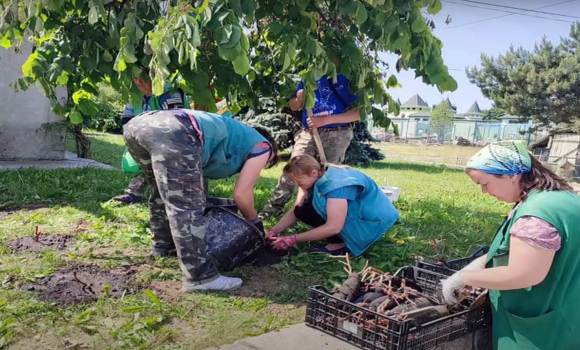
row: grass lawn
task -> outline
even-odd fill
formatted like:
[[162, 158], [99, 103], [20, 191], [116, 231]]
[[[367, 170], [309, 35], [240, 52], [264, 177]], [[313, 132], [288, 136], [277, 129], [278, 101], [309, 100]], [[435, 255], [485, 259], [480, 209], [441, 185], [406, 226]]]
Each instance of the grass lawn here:
[[[181, 273], [175, 259], [148, 259], [150, 238], [146, 204], [124, 206], [111, 202], [110, 197], [121, 193], [131, 177], [119, 171], [88, 168], [72, 170], [23, 170], [0, 173], [0, 297], [0, 349], [60, 349], [71, 344], [92, 349], [202, 349], [232, 342], [250, 335], [256, 335], [303, 321], [308, 286], [322, 284], [330, 287], [345, 277], [340, 264], [334, 259], [306, 254], [307, 245], [299, 245], [300, 254], [276, 266], [265, 268], [243, 267], [227, 274], [244, 277], [245, 287], [233, 294], [179, 294]], [[396, 205], [402, 214], [402, 224], [394, 227], [363, 256], [376, 268], [392, 272], [402, 265], [411, 263], [415, 255], [429, 256], [440, 255], [450, 258], [466, 256], [479, 246], [488, 244], [496, 226], [508, 208], [487, 196], [460, 171], [443, 167], [387, 160], [362, 169], [379, 183], [402, 187], [402, 192]], [[128, 264], [137, 267], [131, 285], [138, 291], [116, 299], [102, 295], [96, 303], [65, 307], [38, 300], [35, 293], [20, 290], [18, 286], [63, 268], [88, 264], [111, 268]], [[8, 245], [9, 240], [33, 235], [37, 225], [42, 232], [75, 235], [76, 243], [68, 250], [13, 254]], [[122, 138], [115, 136], [93, 136], [93, 158], [118, 167], [123, 147]], [[265, 203], [281, 172], [281, 165], [263, 173], [255, 192], [258, 208]], [[210, 191], [213, 196], [229, 197], [234, 179], [210, 182]], [[424, 152], [418, 147], [414, 152]]]
[[466, 147], [447, 145], [419, 145], [404, 143], [382, 142], [372, 146], [381, 150], [388, 158], [404, 159], [409, 161], [464, 166], [469, 158], [482, 148], [478, 147]]

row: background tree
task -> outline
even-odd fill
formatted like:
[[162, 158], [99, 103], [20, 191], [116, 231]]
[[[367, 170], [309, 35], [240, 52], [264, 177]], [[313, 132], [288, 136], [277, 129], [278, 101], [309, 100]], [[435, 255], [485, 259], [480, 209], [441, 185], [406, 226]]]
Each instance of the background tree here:
[[521, 117], [525, 120], [532, 120], [544, 126], [563, 123], [572, 123], [580, 114], [580, 56], [580, 23], [576, 23], [571, 26], [569, 38], [562, 38], [559, 44], [554, 44], [548, 41], [545, 37], [530, 51], [520, 48], [511, 47], [506, 53], [495, 58], [484, 54], [481, 55], [481, 68], [473, 67], [467, 70], [467, 75], [472, 83], [476, 84], [481, 90], [483, 95], [491, 99], [497, 107], [504, 109], [511, 114]]
[[495, 107], [491, 107], [493, 108], [487, 109], [482, 111], [482, 120], [488, 121], [493, 120], [499, 120], [499, 118], [503, 116], [508, 114], [504, 109]]
[[371, 142], [379, 142], [379, 140], [375, 139], [369, 131], [366, 122], [364, 121], [356, 123], [353, 132], [353, 137], [345, 155], [345, 164], [352, 166], [356, 166], [367, 165], [374, 161], [384, 159], [385, 157], [380, 150], [372, 147]]
[[[396, 70], [411, 69], [428, 84], [436, 85], [440, 91], [453, 91], [458, 87], [441, 58], [442, 42], [431, 34], [429, 16], [440, 12], [442, 5], [440, 0], [382, 0], [368, 1], [346, 0], [329, 1], [319, 0], [170, 0], [161, 2], [149, 0], [6, 0], [0, 4], [0, 45], [7, 48], [14, 47], [30, 35], [36, 48], [22, 68], [24, 77], [18, 81], [18, 88], [25, 88], [35, 83], [49, 99], [55, 113], [66, 116], [74, 123], [82, 122], [83, 116], [94, 116], [99, 111], [95, 102], [99, 83], [106, 82], [122, 94], [124, 101], [139, 101], [139, 92], [132, 80], [147, 68], [152, 79], [154, 92], [159, 94], [165, 80], [175, 81], [190, 95], [197, 106], [207, 106], [208, 110], [215, 111], [214, 97], [228, 97], [234, 114], [245, 106], [256, 107], [261, 98], [275, 96], [279, 107], [285, 105], [296, 84], [291, 73], [298, 69], [305, 85], [304, 94], [306, 107], [313, 107], [315, 81], [326, 73], [332, 76], [342, 72], [351, 80], [353, 93], [361, 95], [358, 107], [362, 110], [363, 118], [371, 112], [376, 125], [387, 127], [389, 123], [383, 112], [371, 105], [390, 105], [393, 113], [398, 113], [398, 106], [386, 92], [384, 88], [398, 84], [394, 73], [386, 74], [377, 52], [386, 51], [399, 55]], [[66, 86], [72, 103], [61, 106], [55, 98], [56, 86]], [[332, 58], [340, 59], [340, 66], [334, 67]]]
[[430, 121], [430, 129], [431, 133], [437, 133], [437, 141], [440, 142], [444, 141], [445, 132], [453, 125], [455, 114], [447, 102], [444, 100], [437, 105], [433, 110], [431, 114]]

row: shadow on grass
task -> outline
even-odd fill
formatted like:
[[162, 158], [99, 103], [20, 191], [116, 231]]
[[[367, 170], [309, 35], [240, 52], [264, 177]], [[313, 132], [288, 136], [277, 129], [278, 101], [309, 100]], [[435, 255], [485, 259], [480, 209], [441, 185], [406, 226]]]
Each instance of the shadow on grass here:
[[97, 137], [91, 137], [91, 149], [89, 153], [89, 158], [113, 166], [117, 168], [121, 168], [121, 159], [125, 145], [124, 147], [122, 136], [118, 136], [107, 136], [108, 139], [115, 138], [119, 138], [118, 143], [111, 142], [106, 139]]
[[433, 174], [437, 173], [450, 172], [454, 172], [458, 173], [464, 171], [461, 169], [451, 168], [444, 165], [433, 164], [429, 164], [411, 163], [394, 161], [388, 160], [390, 161], [380, 161], [374, 162], [369, 165], [359, 167], [362, 169], [387, 170], [406, 170], [415, 171]]

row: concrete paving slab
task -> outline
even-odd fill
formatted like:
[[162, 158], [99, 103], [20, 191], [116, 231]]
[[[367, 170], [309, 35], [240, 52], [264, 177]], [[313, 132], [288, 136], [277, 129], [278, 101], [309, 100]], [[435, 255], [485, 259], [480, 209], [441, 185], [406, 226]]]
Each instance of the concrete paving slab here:
[[[304, 324], [300, 324], [281, 329], [283, 330], [271, 332], [259, 336], [247, 338], [228, 345], [224, 345], [205, 350], [293, 350], [297, 349], [306, 350], [359, 350], [359, 348], [341, 340], [309, 327]], [[482, 332], [477, 332], [474, 340], [473, 335], [468, 335], [445, 344], [429, 349], [432, 350], [476, 350], [483, 349], [473, 345], [480, 342], [480, 337], [489, 337], [489, 335]]]
[[298, 324], [281, 330], [267, 333], [262, 335], [241, 340], [234, 343], [213, 348], [208, 350], [294, 350], [298, 349], [309, 350], [358, 350], [358, 348], [338, 339], [321, 332], [308, 327], [304, 324]]
[[106, 164], [101, 163], [91, 159], [78, 158], [76, 154], [71, 152], [66, 152], [65, 160], [25, 160], [21, 161], [15, 160], [6, 160], [0, 161], [0, 170], [15, 170], [27, 168], [42, 169], [60, 169], [81, 168], [90, 166], [109, 170], [116, 170], [116, 168]]

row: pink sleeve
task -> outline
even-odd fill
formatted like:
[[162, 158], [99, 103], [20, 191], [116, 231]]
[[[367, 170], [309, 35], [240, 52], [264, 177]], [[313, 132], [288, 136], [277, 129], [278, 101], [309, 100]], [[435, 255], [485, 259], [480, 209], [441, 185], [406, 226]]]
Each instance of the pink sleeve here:
[[525, 216], [518, 219], [511, 227], [510, 234], [523, 240], [527, 243], [533, 246], [549, 250], [558, 251], [561, 247], [561, 237], [555, 227], [549, 223], [539, 218], [531, 216]]

